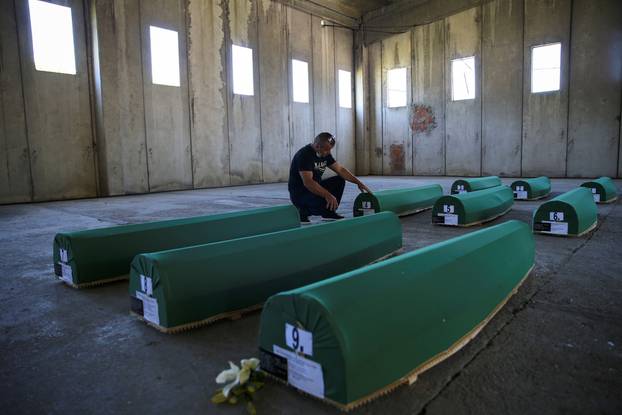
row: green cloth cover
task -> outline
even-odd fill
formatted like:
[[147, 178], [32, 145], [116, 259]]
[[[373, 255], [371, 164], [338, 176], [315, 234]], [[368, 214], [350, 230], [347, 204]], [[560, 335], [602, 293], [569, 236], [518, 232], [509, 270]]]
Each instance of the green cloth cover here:
[[411, 188], [393, 189], [378, 191], [372, 194], [368, 193], [360, 193], [355, 200], [353, 206], [353, 216], [358, 216], [385, 211], [390, 211], [400, 215], [407, 215], [424, 209], [431, 208], [436, 200], [443, 194], [441, 185], [429, 185]]
[[449, 350], [454, 351], [460, 347], [459, 341], [487, 319], [514, 291], [534, 265], [534, 241], [528, 225], [519, 221], [513, 220], [448, 240], [319, 282], [287, 292], [280, 293], [268, 299], [261, 316], [259, 343], [262, 369], [296, 386], [296, 375], [301, 357], [292, 356], [296, 344], [293, 331], [286, 325], [297, 326], [298, 348], [304, 345], [303, 362], [320, 364], [324, 388], [306, 385], [298, 388], [342, 405], [352, 404], [402, 380], [425, 363]]
[[470, 192], [454, 195], [445, 195], [438, 199], [432, 210], [432, 222], [437, 224], [452, 225], [469, 225], [487, 221], [493, 219], [509, 210], [513, 204], [513, 193], [509, 186], [497, 186], [490, 188], [474, 192]]
[[502, 183], [499, 177], [495, 176], [487, 176], [488, 177], [458, 179], [454, 182], [451, 187], [451, 194], [457, 194], [465, 192], [471, 192], [485, 189], [501, 185]]
[[563, 235], [572, 235], [576, 236], [581, 234], [588, 230], [597, 223], [597, 207], [592, 196], [590, 189], [583, 187], [579, 187], [556, 197], [540, 205], [533, 215], [533, 231], [541, 233]]
[[131, 261], [138, 253], [157, 251], [230, 239], [300, 227], [298, 210], [292, 205], [279, 206], [227, 213], [172, 220], [118, 226], [66, 233], [60, 233], [55, 236], [53, 247], [53, 256], [56, 275], [67, 282], [77, 286], [115, 278], [129, 274]]
[[[401, 224], [396, 215], [390, 212], [383, 213], [244, 238], [172, 250], [138, 255], [132, 262], [129, 289], [130, 296], [141, 299], [132, 301], [139, 309], [132, 309], [154, 325], [167, 329], [205, 320], [221, 314], [243, 309], [263, 303], [271, 295], [330, 277], [370, 263], [401, 248], [402, 244]], [[145, 304], [144, 294], [148, 292], [142, 288], [141, 281], [148, 278], [152, 293]], [[142, 306], [153, 307], [157, 301], [157, 318], [149, 318]]]
[[550, 193], [551, 189], [550, 179], [545, 176], [539, 176], [541, 177], [526, 179], [515, 180], [511, 185], [514, 195], [515, 200], [532, 200], [542, 198]]
[[615, 185], [612, 179], [608, 177], [601, 177], [595, 180], [586, 182], [581, 185], [583, 187], [590, 188], [592, 192], [593, 196], [595, 202], [600, 203], [608, 203], [614, 201], [617, 197], [617, 190]]

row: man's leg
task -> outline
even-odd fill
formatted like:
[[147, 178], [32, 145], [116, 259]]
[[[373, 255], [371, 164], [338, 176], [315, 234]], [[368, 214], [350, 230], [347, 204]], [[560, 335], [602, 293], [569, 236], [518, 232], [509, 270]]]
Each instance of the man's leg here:
[[326, 189], [337, 199], [338, 203], [340, 203], [344, 191], [345, 185], [345, 181], [342, 177], [338, 176], [334, 176], [320, 182], [320, 185]]
[[310, 192], [306, 192], [304, 193], [290, 198], [295, 207], [299, 210], [300, 214], [302, 220], [310, 215], [323, 215], [327, 212], [325, 199]]

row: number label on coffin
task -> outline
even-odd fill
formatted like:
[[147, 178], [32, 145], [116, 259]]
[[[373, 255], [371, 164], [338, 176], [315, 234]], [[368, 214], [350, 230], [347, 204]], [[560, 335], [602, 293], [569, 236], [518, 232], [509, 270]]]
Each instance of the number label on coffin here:
[[365, 209], [372, 209], [372, 202], [370, 201], [363, 201], [362, 204], [362, 208]]
[[308, 331], [303, 330], [292, 325], [286, 322], [285, 327], [285, 343], [296, 352], [302, 353], [311, 356], [313, 355], [313, 340], [312, 333]]
[[61, 262], [68, 263], [68, 254], [67, 250], [61, 248], [59, 251], [59, 254]]
[[597, 189], [595, 188], [591, 188], [591, 191], [593, 195], [594, 202], [599, 202], [601, 201], [601, 197], [599, 193], [597, 193]]
[[324, 384], [322, 366], [318, 363], [300, 356], [293, 352], [284, 349], [276, 345], [273, 345], [273, 353], [287, 359], [287, 380], [289, 384], [305, 392], [322, 399], [324, 398]]
[[59, 262], [60, 267], [61, 269], [61, 273], [60, 278], [64, 281], [70, 284], [74, 284], [73, 283], [72, 269], [70, 265], [62, 262]]
[[514, 195], [515, 199], [526, 199], [528, 198], [528, 194], [527, 191], [524, 190], [524, 186], [516, 186], [516, 188], [514, 191]]
[[359, 209], [360, 212], [362, 212], [363, 216], [375, 214], [376, 213], [374, 209]]
[[157, 299], [149, 296], [140, 291], [136, 291], [136, 297], [143, 302], [143, 317], [145, 320], [157, 325], [161, 324], [159, 321], [159, 316]]
[[153, 288], [152, 279], [143, 275], [140, 275], [141, 286], [141, 290], [146, 294], [149, 296], [153, 296]]
[[549, 212], [549, 221], [556, 222], [563, 222], [564, 220], [564, 212]]

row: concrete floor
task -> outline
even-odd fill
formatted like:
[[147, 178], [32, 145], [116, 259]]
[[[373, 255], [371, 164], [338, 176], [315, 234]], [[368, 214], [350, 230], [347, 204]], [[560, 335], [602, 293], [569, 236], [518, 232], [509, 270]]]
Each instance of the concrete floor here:
[[[260, 313], [253, 313], [237, 321], [226, 321], [178, 335], [163, 335], [130, 316], [126, 281], [84, 291], [72, 289], [53, 279], [51, 252], [53, 236], [58, 232], [214, 213], [288, 203], [286, 184], [263, 185], [36, 204], [0, 206], [0, 333], [0, 414], [12, 413], [176, 413], [243, 414], [244, 407], [212, 406], [210, 396], [215, 387], [214, 379], [228, 361], [257, 355], [256, 342]], [[565, 238], [536, 235], [536, 269], [520, 290], [474, 341], [450, 358], [422, 375], [414, 385], [401, 388], [354, 412], [363, 414], [562, 413], [622, 413], [622, 211], [620, 203], [599, 206], [598, 230], [582, 238]], [[258, 414], [335, 414], [339, 411], [281, 385], [269, 383], [257, 399]], [[412, 250], [474, 230], [432, 226], [429, 211], [403, 218], [405, 250]], [[416, 178], [364, 177], [372, 189], [440, 183], [448, 193], [452, 178]], [[531, 215], [540, 202], [516, 202], [511, 212], [491, 224], [513, 218], [529, 222]], [[582, 180], [553, 179], [554, 195], [576, 187]], [[349, 215], [357, 189], [348, 184], [340, 212]]]

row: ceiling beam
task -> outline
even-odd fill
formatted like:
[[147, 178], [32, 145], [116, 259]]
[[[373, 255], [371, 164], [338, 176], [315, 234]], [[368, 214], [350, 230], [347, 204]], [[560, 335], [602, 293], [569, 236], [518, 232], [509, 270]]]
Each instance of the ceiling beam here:
[[349, 7], [335, 3], [331, 7], [318, 3], [320, 2], [305, 0], [276, 0], [278, 2], [301, 11], [306, 12], [338, 24], [346, 26], [354, 29], [358, 27], [361, 19], [356, 15], [356, 11]]

